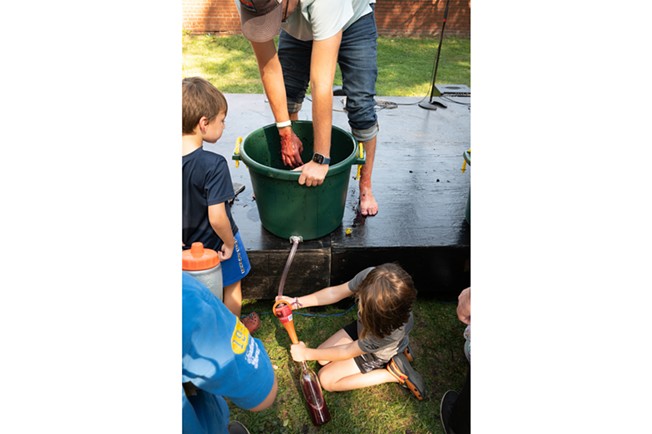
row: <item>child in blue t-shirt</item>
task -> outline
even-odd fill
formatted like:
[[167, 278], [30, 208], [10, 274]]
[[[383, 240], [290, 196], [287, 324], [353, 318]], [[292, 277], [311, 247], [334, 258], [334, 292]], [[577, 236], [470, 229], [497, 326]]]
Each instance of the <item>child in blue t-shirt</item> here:
[[[242, 295], [241, 280], [249, 273], [251, 266], [237, 226], [231, 214], [231, 201], [235, 195], [226, 159], [221, 155], [203, 149], [203, 142], [214, 143], [221, 137], [225, 126], [224, 122], [228, 109], [227, 102], [223, 94], [208, 81], [199, 77], [183, 78], [182, 87], [182, 201], [183, 229], [182, 238], [183, 248], [188, 250], [194, 242], [202, 242], [204, 247], [217, 251], [220, 260], [223, 279], [223, 302], [229, 310], [239, 317], [241, 312]], [[253, 313], [242, 319], [250, 332], [254, 332], [260, 324], [260, 319]]]
[[182, 382], [183, 434], [226, 434], [232, 431], [228, 426], [239, 423], [233, 420], [229, 425], [229, 409], [225, 397], [238, 407], [255, 412], [269, 408], [274, 402], [277, 392], [277, 380], [269, 357], [261, 341], [251, 336], [243, 324], [198, 280], [184, 272], [182, 278]]

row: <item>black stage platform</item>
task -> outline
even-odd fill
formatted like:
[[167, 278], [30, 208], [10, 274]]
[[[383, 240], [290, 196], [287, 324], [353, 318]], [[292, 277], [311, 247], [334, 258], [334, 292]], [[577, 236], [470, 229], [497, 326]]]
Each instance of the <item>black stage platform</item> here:
[[[285, 294], [300, 295], [329, 285], [342, 283], [367, 266], [396, 261], [411, 274], [420, 293], [439, 295], [458, 294], [460, 290], [470, 285], [470, 226], [464, 219], [470, 187], [470, 165], [463, 174], [464, 151], [470, 148], [470, 98], [455, 96], [446, 101], [447, 109], [427, 110], [418, 106], [422, 98], [390, 97], [377, 97], [380, 130], [372, 179], [374, 193], [379, 204], [379, 214], [373, 217], [362, 218], [355, 213], [359, 196], [358, 181], [350, 179], [342, 225], [325, 237], [300, 243], [285, 285]], [[233, 181], [245, 185], [245, 189], [237, 198], [233, 207], [233, 213], [252, 265], [252, 271], [243, 282], [243, 297], [251, 299], [272, 299], [277, 293], [280, 279], [292, 245], [289, 240], [280, 238], [266, 231], [261, 225], [247, 167], [242, 161], [237, 169], [232, 157], [236, 139], [275, 121], [263, 94], [226, 94], [229, 106], [224, 135], [215, 145], [205, 144], [205, 148], [228, 157]], [[333, 124], [350, 132], [341, 97], [334, 96]], [[299, 119], [311, 120], [311, 102], [306, 99]], [[357, 166], [351, 166], [351, 177], [355, 177]], [[346, 228], [351, 228], [351, 235], [345, 235]]]

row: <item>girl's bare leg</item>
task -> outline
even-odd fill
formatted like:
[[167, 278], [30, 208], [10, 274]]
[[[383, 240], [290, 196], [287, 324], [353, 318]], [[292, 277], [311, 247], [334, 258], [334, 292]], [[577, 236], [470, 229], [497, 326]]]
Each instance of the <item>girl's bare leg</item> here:
[[[324, 348], [351, 343], [353, 341], [346, 331], [344, 329], [340, 329], [334, 334], [321, 344], [317, 348]], [[322, 366], [332, 362], [328, 361], [317, 361]]]
[[[320, 382], [323, 388], [328, 391], [344, 391], [362, 388], [389, 382], [398, 382], [398, 380], [385, 369], [377, 369], [365, 374], [361, 373], [353, 358], [347, 360], [330, 362], [328, 361], [318, 361], [323, 366], [319, 372], [319, 376]], [[353, 341], [346, 331], [341, 329], [321, 344], [318, 348], [322, 348], [345, 344], [349, 343]]]
[[319, 374], [319, 379], [323, 388], [329, 392], [353, 390], [390, 382], [399, 382], [396, 378], [385, 369], [376, 369], [365, 374], [361, 373], [357, 365], [353, 359], [349, 359], [342, 361], [332, 362], [320, 369]]

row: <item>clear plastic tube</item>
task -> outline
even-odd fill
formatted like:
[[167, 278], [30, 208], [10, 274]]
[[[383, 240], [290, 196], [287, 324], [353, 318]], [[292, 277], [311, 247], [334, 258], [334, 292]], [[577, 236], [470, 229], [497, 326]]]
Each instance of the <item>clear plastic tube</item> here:
[[302, 238], [298, 236], [293, 236], [289, 238], [293, 245], [285, 265], [282, 275], [279, 286], [278, 297], [282, 296], [288, 273], [292, 262], [299, 244], [302, 240]]

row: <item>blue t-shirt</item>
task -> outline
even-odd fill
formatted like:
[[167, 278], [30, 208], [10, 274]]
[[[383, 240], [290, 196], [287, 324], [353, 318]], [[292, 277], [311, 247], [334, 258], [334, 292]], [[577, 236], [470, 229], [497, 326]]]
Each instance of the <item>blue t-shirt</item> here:
[[238, 230], [231, 214], [231, 206], [229, 202], [235, 195], [226, 159], [222, 155], [199, 148], [182, 158], [182, 240], [184, 244], [184, 249], [190, 248], [193, 242], [202, 242], [204, 247], [218, 251], [223, 243], [211, 226], [208, 216], [208, 206], [224, 203], [226, 211], [234, 236]]
[[274, 383], [274, 372], [268, 355], [262, 343], [250, 335], [247, 329], [233, 313], [201, 283], [184, 271], [182, 279], [182, 382], [192, 382], [199, 390], [196, 396], [186, 397], [182, 389], [183, 415], [183, 434], [227, 433], [229, 410], [223, 397], [229, 398], [232, 403], [243, 409], [250, 409], [257, 406], [269, 395]]

